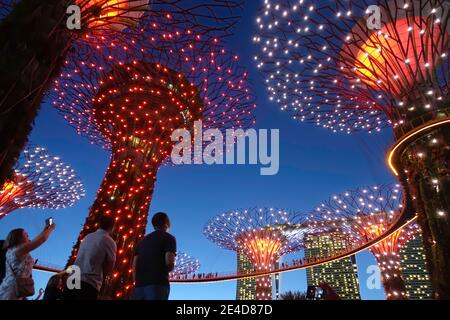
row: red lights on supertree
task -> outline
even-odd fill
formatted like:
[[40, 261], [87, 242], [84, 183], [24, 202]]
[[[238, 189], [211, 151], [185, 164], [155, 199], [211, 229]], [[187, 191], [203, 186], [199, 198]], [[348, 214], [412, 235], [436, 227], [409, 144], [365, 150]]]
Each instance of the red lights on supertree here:
[[200, 268], [200, 264], [199, 260], [196, 259], [186, 253], [183, 253], [177, 252], [176, 255], [175, 263], [175, 267], [173, 271], [168, 275], [172, 279], [178, 279], [189, 276], [189, 275], [194, 273]]
[[[402, 207], [402, 194], [399, 185], [381, 185], [353, 190], [333, 197], [323, 203], [312, 212], [310, 217], [311, 221], [310, 228], [323, 231], [337, 229], [346, 237], [351, 246], [358, 246], [378, 239], [385, 234], [394, 223]], [[407, 299], [407, 293], [404, 281], [401, 274], [399, 253], [401, 248], [419, 232], [418, 225], [410, 224], [396, 231], [368, 249], [374, 254], [380, 270], [381, 280], [388, 300]]]
[[450, 298], [450, 274], [444, 270], [450, 270], [450, 243], [448, 194], [450, 189], [449, 159], [450, 145], [449, 72], [450, 4], [443, 0], [380, 0], [375, 2], [363, 0], [336, 1], [320, 0], [303, 0], [298, 2], [277, 0], [264, 2], [257, 20], [257, 31], [254, 40], [261, 52], [255, 59], [259, 68], [263, 72], [271, 100], [277, 102], [283, 110], [292, 112], [294, 119], [330, 129], [334, 132], [350, 133], [359, 130], [376, 132], [385, 127], [393, 127], [396, 142], [388, 155], [387, 162], [392, 172], [399, 178], [409, 202], [413, 204], [419, 216], [418, 222], [423, 232], [426, 253], [436, 297], [446, 299]]
[[83, 237], [97, 228], [99, 215], [106, 214], [114, 216], [116, 220], [115, 238], [118, 245], [118, 259], [111, 278], [104, 287], [103, 294], [117, 298], [127, 297], [132, 289], [131, 264], [135, 244], [144, 236], [150, 202], [158, 168], [170, 155], [174, 142], [170, 138], [174, 130], [184, 128], [193, 132], [195, 120], [202, 120], [203, 128], [245, 128], [254, 123], [252, 113], [255, 103], [247, 84], [247, 73], [237, 66], [237, 56], [228, 53], [218, 43], [218, 39], [205, 37], [190, 30], [178, 31], [170, 26], [166, 28], [150, 26], [150, 36], [145, 30], [140, 40], [125, 47], [114, 47], [109, 50], [103, 50], [98, 63], [69, 61], [65, 70], [54, 83], [53, 93], [54, 105], [77, 131], [112, 152], [111, 162], [73, 251], [71, 261], [75, 258], [79, 244]]
[[20, 208], [31, 208], [58, 209], [71, 206], [85, 195], [85, 191], [82, 183], [78, 178], [72, 168], [61, 161], [59, 157], [49, 155], [45, 149], [41, 147], [33, 146], [24, 151], [22, 156], [12, 176], [5, 182], [0, 190], [0, 220], [13, 211]]
[[[220, 37], [227, 36], [239, 17], [239, 12], [242, 4], [240, 0], [213, 0], [201, 1], [179, 0], [160, 0], [156, 1], [140, 0], [0, 0], [0, 34], [6, 35], [0, 38], [0, 50], [1, 54], [0, 67], [2, 74], [0, 78], [0, 137], [0, 185], [11, 173], [13, 167], [25, 145], [44, 96], [51, 85], [51, 81], [60, 71], [65, 59], [88, 61], [95, 52], [107, 47], [128, 45], [142, 33], [142, 28], [148, 27], [170, 26], [185, 30], [199, 29], [201, 33]], [[79, 14], [74, 6], [78, 6]]]
[[74, 3], [79, 6], [81, 13], [82, 23], [85, 29], [98, 30], [107, 30], [120, 31], [131, 26], [135, 26], [146, 11], [151, 9], [151, 5], [148, 0], [75, 0]]
[[[295, 230], [290, 227], [293, 224], [294, 214], [283, 209], [273, 208], [251, 208], [253, 209], [231, 211], [222, 214], [210, 220], [204, 229], [204, 236], [221, 247], [226, 249], [245, 254], [257, 271], [267, 271], [274, 270], [276, 262], [284, 255], [301, 249], [303, 245], [302, 239]], [[272, 294], [271, 275], [256, 277], [256, 300], [272, 300]], [[295, 223], [299, 223], [297, 216]]]

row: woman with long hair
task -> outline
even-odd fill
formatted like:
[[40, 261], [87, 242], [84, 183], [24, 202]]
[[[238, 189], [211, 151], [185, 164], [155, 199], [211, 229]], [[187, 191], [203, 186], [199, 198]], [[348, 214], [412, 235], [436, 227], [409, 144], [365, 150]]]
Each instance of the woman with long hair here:
[[6, 269], [5, 277], [0, 285], [0, 300], [21, 300], [25, 298], [24, 296], [17, 296], [17, 283], [19, 278], [31, 278], [34, 261], [30, 254], [30, 252], [42, 245], [48, 238], [55, 227], [55, 223], [45, 227], [43, 231], [38, 236], [32, 240], [29, 239], [28, 234], [25, 230], [20, 228], [12, 230], [8, 235], [4, 243], [3, 247], [6, 251], [5, 267]]

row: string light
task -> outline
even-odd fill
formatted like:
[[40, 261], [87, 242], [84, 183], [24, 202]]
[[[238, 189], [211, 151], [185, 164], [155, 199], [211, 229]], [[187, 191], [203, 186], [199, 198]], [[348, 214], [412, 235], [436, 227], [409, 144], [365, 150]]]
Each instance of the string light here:
[[200, 262], [196, 259], [195, 259], [186, 253], [182, 253], [178, 252], [176, 253], [175, 266], [175, 267], [173, 271], [168, 275], [172, 279], [178, 279], [185, 278], [189, 275], [195, 273], [200, 267]]
[[[223, 248], [244, 254], [250, 260], [256, 271], [266, 271], [274, 269], [276, 263], [285, 254], [299, 250], [303, 247], [302, 230], [288, 227], [293, 224], [300, 223], [299, 216], [284, 209], [272, 208], [252, 208], [249, 209], [226, 212], [210, 220], [204, 229], [204, 235], [210, 240]], [[256, 300], [272, 300], [272, 295], [271, 276], [256, 277]], [[289, 228], [289, 233], [284, 229]]]
[[[282, 110], [290, 110], [296, 119], [330, 129], [334, 132], [350, 132], [360, 130], [375, 132], [403, 121], [406, 125], [410, 117], [417, 117], [414, 106], [422, 106], [423, 113], [435, 109], [439, 97], [448, 95], [448, 47], [449, 33], [448, 26], [437, 22], [437, 16], [429, 13], [436, 9], [425, 1], [415, 0], [415, 6], [402, 7], [403, 0], [395, 0], [378, 4], [381, 10], [390, 13], [385, 15], [380, 30], [367, 28], [366, 9], [354, 0], [343, 3], [328, 1], [306, 1], [294, 4], [285, 0], [277, 0], [273, 2], [281, 10], [274, 10], [274, 6], [263, 6], [257, 19], [257, 30], [253, 40], [260, 52], [254, 59], [265, 78], [270, 98], [281, 106]], [[449, 8], [442, 3], [439, 8], [442, 17], [449, 17]], [[399, 101], [405, 108], [405, 112], [398, 112]]]
[[38, 146], [29, 146], [22, 154], [10, 179], [5, 182], [0, 190], [0, 219], [16, 209], [25, 208], [58, 209], [70, 207], [85, 195], [84, 187], [72, 168], [60, 160], [59, 157], [49, 155], [46, 149]]
[[174, 143], [170, 135], [177, 129], [194, 130], [193, 121], [202, 120], [204, 128], [217, 128], [223, 130], [230, 128], [245, 128], [255, 123], [252, 113], [256, 106], [247, 81], [247, 72], [239, 67], [237, 56], [225, 50], [217, 38], [206, 37], [195, 30], [179, 30], [170, 25], [148, 25], [141, 33], [140, 38], [124, 47], [116, 46], [105, 48], [91, 59], [92, 63], [68, 59], [63, 71], [54, 84], [51, 94], [54, 106], [77, 131], [94, 143], [112, 151], [111, 161], [94, 203], [90, 209], [89, 215], [72, 253], [69, 264], [76, 258], [78, 247], [84, 236], [98, 227], [98, 218], [104, 214], [113, 216], [116, 220], [114, 237], [118, 245], [118, 257], [114, 272], [115, 276], [107, 280], [102, 293], [117, 298], [127, 297], [131, 294], [132, 282], [130, 268], [135, 245], [144, 236], [148, 213], [158, 168], [164, 164], [170, 164], [170, 156]]
[[[396, 220], [402, 208], [402, 193], [399, 185], [380, 185], [351, 191], [331, 198], [310, 214], [311, 228], [325, 232], [334, 232], [338, 230], [340, 234], [347, 237], [347, 241], [353, 246], [361, 245], [379, 238], [386, 233]], [[401, 248], [419, 232], [417, 224], [410, 224], [401, 229], [397, 230], [384, 239], [373, 246], [369, 249], [375, 257], [381, 272], [381, 279], [383, 283], [387, 299], [407, 299], [407, 294], [405, 284], [401, 274], [399, 253]]]
[[[441, 251], [450, 240], [444, 230], [448, 223], [448, 216], [439, 216], [438, 211], [448, 212], [448, 204], [442, 194], [449, 194], [445, 184], [449, 144], [447, 131], [450, 118], [449, 97], [449, 42], [450, 24], [441, 22], [450, 19], [450, 6], [445, 0], [435, 4], [424, 0], [413, 0], [406, 3], [402, 0], [381, 1], [376, 4], [381, 13], [380, 26], [374, 25], [370, 10], [356, 0], [341, 1], [307, 0], [294, 6], [293, 2], [285, 0], [273, 0], [270, 5], [261, 8], [253, 41], [260, 50], [254, 60], [264, 77], [270, 100], [276, 103], [281, 110], [290, 112], [296, 121], [313, 123], [317, 126], [329, 129], [333, 132], [351, 133], [355, 131], [379, 132], [385, 128], [393, 129], [396, 142], [388, 156], [388, 165], [404, 186], [411, 205], [419, 217], [418, 221], [428, 238], [424, 242], [427, 254], [431, 252], [431, 244], [435, 242]], [[430, 273], [437, 296], [445, 295], [447, 289], [439, 285], [442, 281], [441, 271], [449, 268], [447, 260], [428, 257]], [[429, 180], [431, 176], [442, 182], [438, 186], [421, 182]], [[309, 7], [313, 2], [315, 10], [309, 11]], [[274, 10], [272, 5], [279, 6], [280, 11]]]

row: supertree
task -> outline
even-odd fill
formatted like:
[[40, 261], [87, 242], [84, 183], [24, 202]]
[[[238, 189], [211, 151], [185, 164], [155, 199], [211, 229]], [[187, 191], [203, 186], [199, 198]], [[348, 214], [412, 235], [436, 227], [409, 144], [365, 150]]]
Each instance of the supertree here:
[[[311, 228], [323, 232], [338, 230], [347, 240], [350, 246], [357, 247], [382, 237], [394, 223], [402, 208], [402, 193], [399, 185], [382, 185], [357, 189], [330, 198], [315, 209], [310, 216]], [[402, 247], [419, 232], [418, 225], [413, 222], [396, 231], [369, 248], [374, 255], [379, 266], [386, 297], [388, 300], [401, 299], [407, 299], [407, 291], [401, 273], [400, 259], [399, 252]]]
[[361, 130], [376, 132], [385, 127], [392, 127], [396, 142], [388, 156], [388, 164], [391, 170], [399, 179], [410, 202], [419, 216], [418, 221], [423, 232], [428, 264], [437, 298], [450, 298], [450, 235], [448, 194], [450, 194], [449, 153], [450, 149], [449, 68], [449, 43], [450, 13], [448, 0], [384, 0], [374, 1], [358, 0], [316, 1], [306, 0], [297, 2], [285, 0], [265, 1], [257, 21], [257, 33], [254, 38], [262, 53], [255, 58], [265, 77], [271, 100], [277, 101], [282, 110], [292, 111], [294, 119], [328, 128], [335, 132], [351, 132]]
[[49, 155], [44, 147], [31, 146], [24, 152], [15, 169], [11, 179], [6, 181], [3, 185], [0, 191], [0, 220], [16, 209], [23, 208], [59, 209], [71, 206], [81, 198], [83, 197], [85, 193], [83, 185], [72, 168], [61, 161], [59, 157]]
[[[174, 26], [187, 30], [195, 26], [206, 32], [219, 36], [226, 36], [230, 28], [236, 23], [241, 4], [239, 0], [193, 0], [80, 0], [0, 0], [0, 67], [2, 71], [0, 82], [0, 185], [12, 174], [12, 169], [26, 143], [43, 98], [50, 86], [52, 79], [58, 75], [65, 60], [70, 58], [89, 61], [89, 54], [105, 47], [127, 45], [141, 32], [139, 26], [155, 25]], [[67, 10], [72, 4], [79, 7], [80, 24], [76, 25], [76, 10]]]
[[[132, 287], [131, 264], [134, 247], [138, 240], [144, 236], [148, 213], [158, 168], [169, 156], [175, 143], [170, 137], [175, 129], [184, 129], [201, 135], [203, 128], [216, 128], [220, 129], [245, 128], [255, 123], [252, 114], [255, 103], [247, 83], [247, 73], [237, 65], [238, 57], [224, 50], [217, 38], [204, 37], [193, 30], [178, 30], [170, 26], [166, 28], [151, 26], [142, 33], [143, 40], [125, 47], [102, 51], [100, 62], [68, 61], [66, 69], [54, 83], [52, 94], [54, 105], [79, 133], [112, 152], [111, 162], [73, 251], [69, 264], [75, 258], [81, 239], [96, 228], [101, 214], [108, 214], [115, 217], [117, 224], [114, 236], [118, 245], [118, 259], [111, 277], [104, 286], [103, 294], [117, 298], [128, 297]], [[194, 126], [196, 120], [202, 120], [200, 127]]]
[[170, 278], [179, 278], [190, 275], [191, 274], [196, 272], [200, 267], [200, 262], [196, 259], [186, 253], [177, 252], [176, 255], [175, 263], [175, 267], [173, 271], [169, 274]]
[[[301, 223], [299, 216], [284, 209], [272, 208], [251, 208], [251, 209], [231, 211], [223, 213], [209, 221], [204, 229], [204, 235], [210, 240], [223, 248], [237, 252], [242, 252], [251, 262], [255, 268], [255, 271], [267, 271], [274, 270], [274, 265], [283, 255], [303, 249], [303, 243], [302, 238], [297, 235], [301, 232], [291, 228], [295, 216], [295, 223]], [[271, 275], [261, 276], [256, 278], [256, 300], [271, 300], [272, 296]]]

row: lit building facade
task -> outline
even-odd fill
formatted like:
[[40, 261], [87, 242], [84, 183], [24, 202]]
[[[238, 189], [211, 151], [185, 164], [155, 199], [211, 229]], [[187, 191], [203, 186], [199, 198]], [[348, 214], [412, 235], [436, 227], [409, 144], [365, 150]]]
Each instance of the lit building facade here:
[[[256, 278], [248, 278], [244, 279], [237, 280], [236, 296], [236, 300], [256, 300]], [[245, 255], [241, 253], [237, 253], [237, 265], [238, 273], [250, 273], [254, 271], [254, 267]], [[272, 283], [273, 291], [272, 295], [276, 301], [280, 298], [281, 282], [281, 273], [277, 273], [272, 276]], [[279, 262], [275, 262], [274, 270], [279, 268]]]
[[[359, 283], [357, 273], [356, 259], [353, 255], [352, 257], [346, 258], [315, 267], [306, 269], [307, 281], [307, 286], [317, 286], [322, 283], [326, 283], [331, 286], [341, 299], [348, 300], [359, 300], [360, 296]], [[335, 253], [346, 249], [346, 242], [339, 232], [325, 234], [315, 235], [310, 234], [306, 236], [305, 245], [306, 243], [305, 254], [305, 258], [322, 257], [333, 255]]]
[[409, 299], [413, 300], [428, 299], [432, 299], [432, 288], [429, 274], [427, 270], [425, 254], [421, 235], [417, 235], [407, 243], [400, 251], [401, 267], [402, 278], [404, 279]]
[[[236, 300], [256, 300], [256, 278], [247, 278], [243, 279], [237, 280], [236, 296]], [[252, 264], [248, 258], [243, 253], [238, 251], [237, 254], [237, 269], [238, 273], [249, 273], [253, 272], [254, 268]]]

